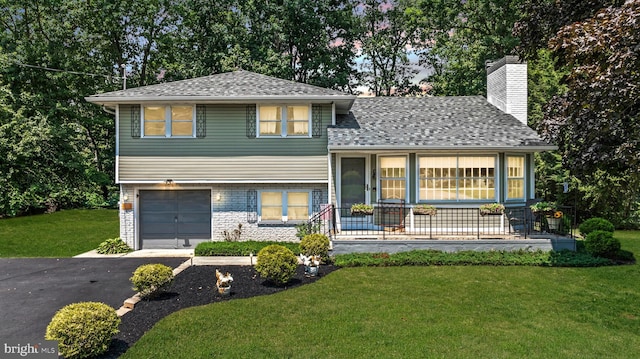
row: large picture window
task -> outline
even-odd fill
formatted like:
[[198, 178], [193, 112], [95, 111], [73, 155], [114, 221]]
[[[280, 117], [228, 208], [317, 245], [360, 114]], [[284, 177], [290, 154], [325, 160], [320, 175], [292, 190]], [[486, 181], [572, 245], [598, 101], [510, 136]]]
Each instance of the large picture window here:
[[525, 196], [524, 182], [525, 160], [524, 156], [507, 156], [507, 199], [523, 199]]
[[195, 112], [193, 106], [181, 105], [175, 105], [173, 106], [143, 106], [142, 116], [144, 137], [194, 137], [194, 132]]
[[400, 199], [405, 200], [406, 196], [406, 157], [402, 156], [403, 157], [380, 157], [380, 199]]
[[310, 191], [262, 191], [260, 194], [260, 207], [261, 221], [305, 221], [309, 219], [310, 207]]
[[495, 198], [495, 156], [442, 156], [438, 157], [432, 156], [420, 156], [419, 161], [419, 201], [442, 201], [491, 200]]
[[310, 133], [309, 130], [311, 118], [308, 105], [267, 105], [265, 106], [259, 106], [258, 115], [258, 126], [259, 136], [266, 137], [273, 136], [292, 137], [296, 136], [309, 137]]

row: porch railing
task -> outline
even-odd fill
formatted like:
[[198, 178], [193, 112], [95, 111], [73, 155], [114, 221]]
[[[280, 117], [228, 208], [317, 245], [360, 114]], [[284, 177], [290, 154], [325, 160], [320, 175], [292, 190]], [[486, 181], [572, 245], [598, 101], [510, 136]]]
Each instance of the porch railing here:
[[352, 214], [350, 208], [343, 208], [327, 205], [307, 223], [310, 232], [327, 234], [332, 239], [335, 235], [360, 237], [365, 236], [375, 236], [384, 239], [404, 235], [419, 239], [474, 238], [479, 239], [516, 237], [525, 238], [536, 235], [547, 234], [563, 235], [573, 237], [573, 207], [561, 207], [562, 214], [560, 218], [549, 218], [543, 214], [532, 213], [528, 206], [511, 206], [506, 208], [504, 213], [495, 215], [481, 215], [479, 208], [437, 208], [435, 215], [422, 215], [413, 213], [412, 205], [378, 203], [371, 214]]

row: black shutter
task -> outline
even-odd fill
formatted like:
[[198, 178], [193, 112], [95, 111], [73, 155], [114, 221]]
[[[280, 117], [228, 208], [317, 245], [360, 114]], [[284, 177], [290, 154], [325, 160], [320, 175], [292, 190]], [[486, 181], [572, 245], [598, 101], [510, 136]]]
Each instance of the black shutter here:
[[249, 138], [256, 138], [256, 105], [248, 105], [246, 108], [246, 136]]
[[141, 136], [141, 122], [140, 109], [141, 111], [140, 105], [133, 105], [130, 112], [131, 118], [131, 136], [134, 138], [140, 138]]
[[316, 138], [317, 137], [321, 137], [323, 128], [322, 127], [322, 107], [323, 106], [315, 104], [317, 105], [312, 105], [312, 137]]
[[258, 215], [257, 214], [257, 190], [247, 190], [247, 222], [249, 223], [253, 223], [257, 222]]
[[319, 189], [315, 189], [312, 193], [312, 213], [316, 213], [320, 212], [320, 206], [322, 202], [322, 199], [323, 191]]
[[199, 138], [205, 138], [206, 136], [206, 106], [204, 105], [197, 105], [196, 108], [196, 137]]

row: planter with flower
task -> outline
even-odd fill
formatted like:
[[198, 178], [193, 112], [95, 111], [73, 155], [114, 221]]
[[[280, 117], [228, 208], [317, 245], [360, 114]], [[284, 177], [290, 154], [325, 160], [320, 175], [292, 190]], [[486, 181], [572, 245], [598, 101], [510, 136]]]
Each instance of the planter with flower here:
[[217, 279], [216, 283], [217, 289], [219, 294], [224, 295], [229, 295], [231, 290], [231, 283], [233, 282], [233, 278], [229, 272], [222, 273], [217, 268], [216, 271], [216, 279]]
[[355, 216], [360, 215], [372, 215], [375, 208], [371, 205], [366, 204], [362, 203], [356, 203], [351, 206], [351, 214]]
[[504, 212], [505, 208], [503, 204], [497, 203], [490, 203], [488, 204], [483, 204], [479, 207], [480, 215], [484, 216], [489, 215], [502, 215]]
[[537, 203], [530, 206], [531, 211], [535, 214], [543, 215], [546, 219], [549, 229], [554, 230], [559, 229], [564, 214], [559, 208], [556, 202], [541, 201]]
[[418, 205], [413, 206], [413, 214], [416, 215], [425, 215], [434, 216], [437, 214], [437, 210], [435, 206], [431, 205], [422, 204], [418, 204]]
[[300, 259], [304, 266], [305, 276], [310, 277], [314, 277], [318, 275], [319, 270], [319, 266], [321, 262], [321, 257], [318, 255], [314, 255], [306, 256], [300, 253]]

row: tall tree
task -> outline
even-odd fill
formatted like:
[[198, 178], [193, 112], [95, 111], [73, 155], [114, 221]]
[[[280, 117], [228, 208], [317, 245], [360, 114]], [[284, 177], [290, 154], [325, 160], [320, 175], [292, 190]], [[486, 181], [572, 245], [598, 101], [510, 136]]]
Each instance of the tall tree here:
[[421, 52], [421, 64], [433, 68], [434, 72], [427, 80], [433, 87], [433, 93], [437, 95], [484, 95], [486, 91], [486, 80], [485, 61], [498, 59], [512, 53], [519, 40], [512, 33], [512, 28], [520, 15], [519, 7], [521, 0], [474, 0], [450, 2], [439, 0], [423, 0], [419, 3], [425, 30], [422, 35], [424, 43], [429, 44], [427, 51]]
[[414, 18], [412, 14], [414, 1], [406, 0], [393, 1], [379, 0], [367, 0], [356, 8], [360, 21], [361, 31], [360, 29], [361, 63], [360, 68], [363, 78], [363, 85], [367, 86], [375, 96], [383, 96], [398, 95], [412, 92], [417, 90], [417, 86], [411, 81], [418, 72], [411, 63], [410, 57], [418, 45], [420, 25]]

